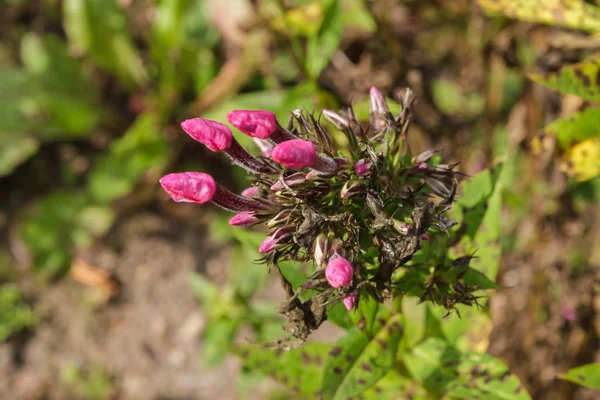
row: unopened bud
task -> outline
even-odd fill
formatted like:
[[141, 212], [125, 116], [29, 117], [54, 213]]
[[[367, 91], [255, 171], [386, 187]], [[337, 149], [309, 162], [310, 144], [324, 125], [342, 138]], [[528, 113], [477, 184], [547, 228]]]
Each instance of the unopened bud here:
[[340, 193], [340, 197], [343, 198], [347, 198], [360, 192], [362, 184], [358, 181], [353, 180], [351, 181], [347, 181], [342, 188]]
[[181, 126], [186, 133], [195, 140], [205, 145], [209, 149], [214, 152], [222, 151], [228, 149], [231, 145], [233, 138], [231, 130], [225, 125], [218, 122], [199, 118], [187, 119], [181, 123]]
[[266, 226], [270, 228], [282, 223], [284, 223], [287, 219], [291, 212], [289, 209], [285, 209], [280, 212], [274, 217], [266, 223]]
[[236, 110], [229, 113], [227, 116], [228, 121], [239, 130], [249, 136], [261, 139], [267, 139], [277, 130], [278, 126], [275, 115], [272, 112], [259, 110]]
[[351, 293], [344, 296], [342, 301], [343, 301], [344, 306], [348, 312], [349, 311], [352, 310], [356, 305], [358, 298], [358, 294], [356, 293]]
[[401, 222], [397, 220], [393, 220], [393, 224], [395, 229], [400, 233], [403, 235], [408, 235], [411, 226], [410, 224], [405, 222]]
[[233, 216], [229, 221], [229, 225], [236, 226], [246, 226], [250, 225], [259, 221], [259, 217], [258, 219], [254, 214], [254, 212], [241, 212]]
[[326, 267], [325, 271], [325, 275], [327, 280], [332, 287], [337, 288], [343, 287], [351, 285], [353, 276], [353, 270], [352, 266], [349, 261], [342, 257], [338, 257], [329, 261]]
[[312, 142], [304, 139], [294, 139], [296, 140], [291, 140], [280, 143], [274, 148], [272, 155], [273, 160], [280, 164], [292, 169], [300, 169], [312, 166], [316, 158], [316, 151]]
[[159, 182], [164, 189], [175, 202], [191, 202], [201, 204], [211, 201], [216, 194], [217, 186], [213, 178], [207, 174], [199, 172], [186, 172], [182, 173], [173, 173], [162, 177]]
[[344, 117], [331, 110], [323, 110], [323, 114], [329, 122], [331, 122], [337, 129], [342, 130], [346, 129], [350, 127], [350, 124], [348, 120]]
[[260, 193], [260, 188], [257, 186], [252, 186], [245, 189], [241, 192], [241, 196], [245, 197], [250, 198], [258, 197]]
[[329, 242], [326, 234], [322, 233], [317, 236], [315, 241], [314, 252], [314, 259], [316, 264], [318, 268], [322, 268], [323, 265], [328, 257], [328, 252]]
[[370, 174], [372, 168], [372, 164], [369, 160], [365, 159], [363, 159], [358, 161], [355, 165], [355, 171], [358, 176], [365, 176]]
[[285, 239], [290, 236], [286, 228], [284, 227], [278, 229], [271, 235], [266, 237], [263, 241], [259, 247], [259, 253], [263, 254], [284, 246], [281, 242]]
[[417, 164], [422, 163], [427, 161], [436, 154], [437, 151], [431, 150], [427, 150], [423, 152], [414, 157], [413, 162]]
[[371, 115], [371, 122], [376, 131], [380, 131], [385, 128], [386, 124], [386, 118], [389, 113], [389, 109], [385, 99], [381, 92], [376, 88], [371, 86], [370, 93], [370, 99], [371, 107], [370, 111]]

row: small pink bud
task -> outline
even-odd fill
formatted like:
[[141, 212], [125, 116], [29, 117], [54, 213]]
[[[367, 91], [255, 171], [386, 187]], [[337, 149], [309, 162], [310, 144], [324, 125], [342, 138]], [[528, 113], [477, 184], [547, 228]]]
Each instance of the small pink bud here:
[[414, 162], [418, 164], [419, 163], [425, 162], [432, 158], [436, 153], [438, 151], [431, 150], [427, 150], [423, 152], [414, 157]]
[[349, 311], [352, 310], [355, 306], [357, 302], [358, 298], [358, 294], [356, 293], [351, 293], [343, 297], [343, 302], [344, 306], [348, 312]]
[[280, 242], [288, 237], [289, 233], [283, 228], [279, 228], [271, 235], [266, 237], [263, 241], [259, 247], [259, 253], [263, 254], [271, 251], [282, 246]]
[[373, 87], [370, 90], [370, 99], [371, 107], [370, 111], [371, 117], [371, 122], [376, 131], [379, 131], [385, 128], [386, 124], [386, 118], [389, 113], [389, 110], [385, 99], [381, 92], [377, 88]]
[[332, 287], [337, 288], [348, 286], [352, 283], [353, 271], [352, 265], [345, 258], [341, 257], [337, 257], [329, 261], [326, 267], [325, 271], [325, 275], [327, 280]]
[[323, 110], [323, 114], [326, 118], [329, 121], [338, 129], [342, 130], [350, 127], [350, 124], [348, 120], [344, 117], [331, 110]]
[[296, 140], [291, 140], [280, 143], [274, 148], [272, 155], [273, 160], [280, 164], [292, 169], [299, 169], [312, 166], [316, 158], [316, 151], [312, 142], [302, 139], [294, 139]]
[[260, 188], [257, 186], [252, 186], [245, 189], [241, 192], [241, 196], [248, 198], [251, 198], [258, 197], [260, 193]]
[[267, 139], [277, 130], [278, 126], [275, 115], [271, 112], [258, 110], [236, 110], [229, 113], [227, 116], [228, 121], [239, 130], [249, 136], [261, 139]]
[[428, 236], [426, 233], [422, 233], [424, 234], [421, 234], [421, 239], [424, 240], [430, 240], [429, 234]]
[[186, 120], [181, 123], [183, 130], [195, 140], [203, 144], [212, 151], [216, 152], [228, 149], [231, 145], [233, 137], [231, 130], [225, 125], [215, 121], [206, 120], [201, 118], [194, 118]]
[[214, 179], [208, 174], [197, 172], [186, 172], [182, 173], [174, 173], [163, 176], [159, 182], [164, 189], [175, 202], [191, 202], [200, 204], [208, 202], [212, 200], [217, 189]]
[[570, 307], [564, 307], [561, 313], [561, 316], [567, 321], [572, 322], [576, 320], [577, 316], [576, 311], [574, 308]]
[[254, 223], [259, 221], [259, 220], [255, 215], [254, 217], [254, 212], [241, 212], [233, 216], [229, 221], [229, 225], [236, 226], [247, 226]]
[[369, 174], [370, 174], [372, 165], [371, 162], [365, 159], [363, 159], [358, 161], [355, 165], [355, 171], [358, 176], [365, 176]]
[[425, 162], [421, 162], [416, 165], [416, 167], [417, 169], [422, 171], [423, 170], [427, 170], [428, 166]]

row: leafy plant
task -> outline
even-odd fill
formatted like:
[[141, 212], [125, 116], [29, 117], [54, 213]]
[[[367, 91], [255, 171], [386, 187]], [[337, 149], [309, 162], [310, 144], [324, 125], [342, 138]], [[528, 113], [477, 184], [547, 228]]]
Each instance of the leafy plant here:
[[23, 301], [20, 293], [14, 284], [2, 284], [0, 287], [0, 342], [25, 329], [33, 327], [37, 324], [37, 318], [30, 308]]

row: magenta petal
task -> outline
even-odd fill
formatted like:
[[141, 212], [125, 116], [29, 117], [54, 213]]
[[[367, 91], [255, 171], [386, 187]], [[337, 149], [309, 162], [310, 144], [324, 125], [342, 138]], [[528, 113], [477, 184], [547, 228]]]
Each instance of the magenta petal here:
[[186, 172], [182, 173], [173, 173], [162, 177], [159, 182], [164, 189], [175, 202], [191, 202], [200, 204], [208, 202], [212, 200], [216, 191], [216, 184], [213, 178], [208, 174], [197, 172]]
[[302, 139], [294, 139], [296, 140], [291, 140], [280, 143], [274, 148], [272, 155], [272, 159], [278, 163], [292, 169], [299, 169], [312, 166], [314, 164], [316, 157], [316, 151], [312, 142]]
[[358, 176], [364, 176], [369, 174], [371, 170], [371, 163], [367, 160], [362, 159], [364, 160], [359, 160], [355, 165], [355, 171]]
[[233, 216], [229, 221], [229, 225], [236, 226], [247, 226], [254, 223], [259, 221], [259, 220], [255, 215], [254, 217], [254, 212], [241, 212]]
[[343, 297], [343, 302], [344, 306], [348, 312], [349, 311], [352, 310], [355, 306], [357, 302], [358, 296], [356, 293], [352, 293]]
[[253, 198], [258, 196], [260, 192], [260, 188], [257, 186], [252, 186], [245, 189], [241, 192], [241, 196], [248, 198]]
[[231, 145], [233, 138], [231, 131], [227, 126], [218, 122], [199, 118], [187, 119], [180, 124], [183, 130], [195, 140], [203, 144], [212, 151], [216, 152], [228, 149]]
[[278, 126], [275, 115], [272, 112], [259, 110], [236, 110], [229, 113], [227, 116], [228, 121], [239, 130], [249, 136], [261, 139], [267, 139], [275, 132]]
[[325, 275], [327, 280], [332, 287], [337, 288], [348, 286], [352, 283], [353, 271], [352, 266], [349, 261], [342, 257], [338, 257], [330, 261], [326, 267], [325, 271]]

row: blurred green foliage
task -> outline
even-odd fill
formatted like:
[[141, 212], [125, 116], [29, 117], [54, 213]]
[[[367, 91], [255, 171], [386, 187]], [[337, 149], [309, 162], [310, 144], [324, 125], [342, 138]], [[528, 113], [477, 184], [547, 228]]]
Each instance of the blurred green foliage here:
[[31, 309], [25, 304], [17, 287], [11, 284], [0, 284], [0, 342], [16, 334], [25, 329], [34, 327], [37, 323], [38, 319]]

